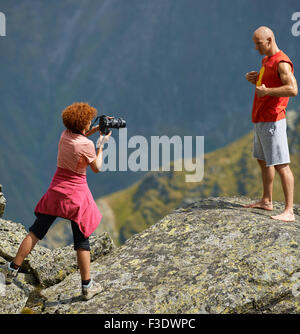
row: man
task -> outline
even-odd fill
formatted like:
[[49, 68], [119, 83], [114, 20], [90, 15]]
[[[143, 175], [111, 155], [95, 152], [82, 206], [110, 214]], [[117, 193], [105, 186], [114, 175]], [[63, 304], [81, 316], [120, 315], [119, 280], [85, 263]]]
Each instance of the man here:
[[263, 185], [263, 195], [260, 201], [244, 206], [250, 208], [259, 208], [267, 210], [272, 210], [272, 190], [275, 171], [279, 173], [285, 198], [285, 208], [282, 213], [271, 218], [284, 221], [294, 221], [295, 217], [293, 212], [294, 178], [292, 172], [289, 166], [290, 161], [286, 130], [286, 108], [290, 97], [298, 94], [297, 82], [294, 76], [293, 64], [289, 58], [277, 46], [273, 32], [268, 27], [262, 26], [257, 29], [253, 35], [253, 39], [256, 49], [261, 55], [265, 55], [262, 61], [262, 67], [259, 73], [255, 71], [246, 73], [246, 79], [256, 86], [252, 112], [252, 121], [254, 124], [254, 150], [253, 155], [257, 160], [260, 166], [261, 170]]

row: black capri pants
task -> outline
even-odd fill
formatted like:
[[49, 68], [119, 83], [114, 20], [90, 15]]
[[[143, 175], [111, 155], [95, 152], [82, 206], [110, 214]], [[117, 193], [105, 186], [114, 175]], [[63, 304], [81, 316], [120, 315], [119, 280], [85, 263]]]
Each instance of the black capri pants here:
[[[36, 214], [37, 218], [34, 223], [29, 229], [29, 231], [33, 233], [39, 240], [42, 240], [57, 217], [45, 214], [42, 214], [38, 213]], [[83, 249], [90, 251], [90, 249], [89, 238], [85, 238], [83, 234], [80, 230], [77, 223], [71, 220], [71, 225], [73, 234], [74, 246], [74, 250], [76, 250], [80, 248]]]

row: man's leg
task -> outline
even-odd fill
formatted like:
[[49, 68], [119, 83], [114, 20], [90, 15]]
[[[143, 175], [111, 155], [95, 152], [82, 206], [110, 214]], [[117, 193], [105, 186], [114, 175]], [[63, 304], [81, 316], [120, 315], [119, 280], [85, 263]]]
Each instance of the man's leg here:
[[289, 166], [289, 164], [281, 164], [283, 165], [279, 165], [275, 166], [276, 171], [278, 172], [280, 176], [285, 198], [285, 209], [283, 213], [279, 215], [275, 216], [270, 217], [276, 220], [291, 221], [295, 221], [295, 217], [293, 212], [293, 208], [294, 186], [294, 177], [292, 172]]
[[262, 179], [263, 185], [263, 195], [261, 200], [257, 202], [247, 205], [243, 207], [250, 208], [258, 208], [266, 210], [271, 210], [273, 209], [272, 202], [272, 191], [274, 178], [275, 174], [275, 170], [274, 166], [266, 166], [266, 162], [263, 160], [259, 160], [260, 159], [257, 160], [260, 166], [261, 170]]

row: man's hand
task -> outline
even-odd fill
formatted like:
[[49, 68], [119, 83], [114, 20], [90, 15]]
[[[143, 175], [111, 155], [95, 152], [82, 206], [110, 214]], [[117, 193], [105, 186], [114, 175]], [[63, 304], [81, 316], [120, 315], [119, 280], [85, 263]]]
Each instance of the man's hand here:
[[256, 87], [256, 90], [255, 90], [258, 97], [262, 97], [266, 95], [268, 95], [268, 88], [263, 84], [260, 86]]
[[256, 83], [259, 73], [256, 71], [253, 71], [246, 73], [245, 78], [246, 76], [246, 80], [253, 84], [257, 84]]

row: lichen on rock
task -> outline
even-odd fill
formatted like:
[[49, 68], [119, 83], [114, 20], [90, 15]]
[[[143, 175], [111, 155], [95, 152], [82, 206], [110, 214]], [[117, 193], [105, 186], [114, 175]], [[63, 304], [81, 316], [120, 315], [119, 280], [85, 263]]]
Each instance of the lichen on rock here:
[[[67, 263], [58, 259], [65, 254], [71, 260], [71, 248], [61, 248], [56, 253], [52, 250], [47, 256], [31, 259], [29, 263], [34, 272], [40, 270], [39, 278], [46, 276], [46, 272], [53, 273], [53, 281], [46, 284], [47, 288], [40, 287], [39, 294], [44, 297], [33, 307], [28, 301], [23, 312], [56, 313], [173, 313], [300, 313], [300, 298], [298, 288], [300, 284], [300, 227], [299, 206], [295, 205], [296, 222], [284, 222], [271, 220], [269, 212], [257, 209], [247, 209], [242, 206], [252, 200], [244, 197], [222, 198], [210, 198], [193, 201], [186, 200], [188, 204], [174, 210], [168, 215], [147, 229], [131, 237], [122, 246], [113, 249], [108, 247], [107, 255], [95, 258], [91, 265], [91, 276], [104, 286], [104, 291], [86, 303], [80, 299], [80, 273], [69, 264], [69, 273], [65, 274]], [[283, 209], [284, 204], [274, 202], [274, 213]], [[50, 267], [56, 263], [57, 267], [51, 272]], [[9, 240], [14, 243], [13, 234]], [[44, 265], [45, 273], [40, 269]], [[31, 297], [37, 292], [31, 292]]]
[[[105, 286], [104, 292], [94, 298], [92, 303], [83, 303], [72, 296], [72, 290], [78, 291], [79, 277], [78, 273], [69, 276], [59, 284], [44, 290], [44, 294], [48, 299], [45, 303], [44, 312], [51, 313], [300, 313], [300, 299], [292, 294], [295, 286], [294, 275], [300, 271], [300, 223], [298, 215], [295, 223], [290, 223], [275, 221], [269, 217], [270, 213], [257, 209], [246, 209], [241, 205], [251, 200], [246, 198], [208, 198], [177, 209], [148, 229], [130, 238], [126, 243], [104, 258], [92, 264], [92, 269], [96, 280]], [[282, 204], [274, 203], [275, 211], [283, 208]]]
[[[77, 272], [77, 257], [72, 245], [70, 245], [52, 250], [37, 244], [28, 256], [23, 263], [17, 278], [13, 284], [5, 287], [5, 295], [0, 298], [0, 313], [20, 313], [32, 298], [33, 295], [40, 295], [41, 297], [37, 304], [39, 304], [38, 310], [41, 310], [43, 303], [43, 295], [35, 293], [47, 287], [52, 286], [62, 281], [70, 274]], [[0, 218], [0, 275], [9, 260], [10, 261], [14, 258], [20, 245], [27, 233], [24, 227], [20, 224]], [[98, 235], [90, 237], [91, 251], [91, 262], [109, 253], [115, 247], [108, 233], [104, 232]]]

